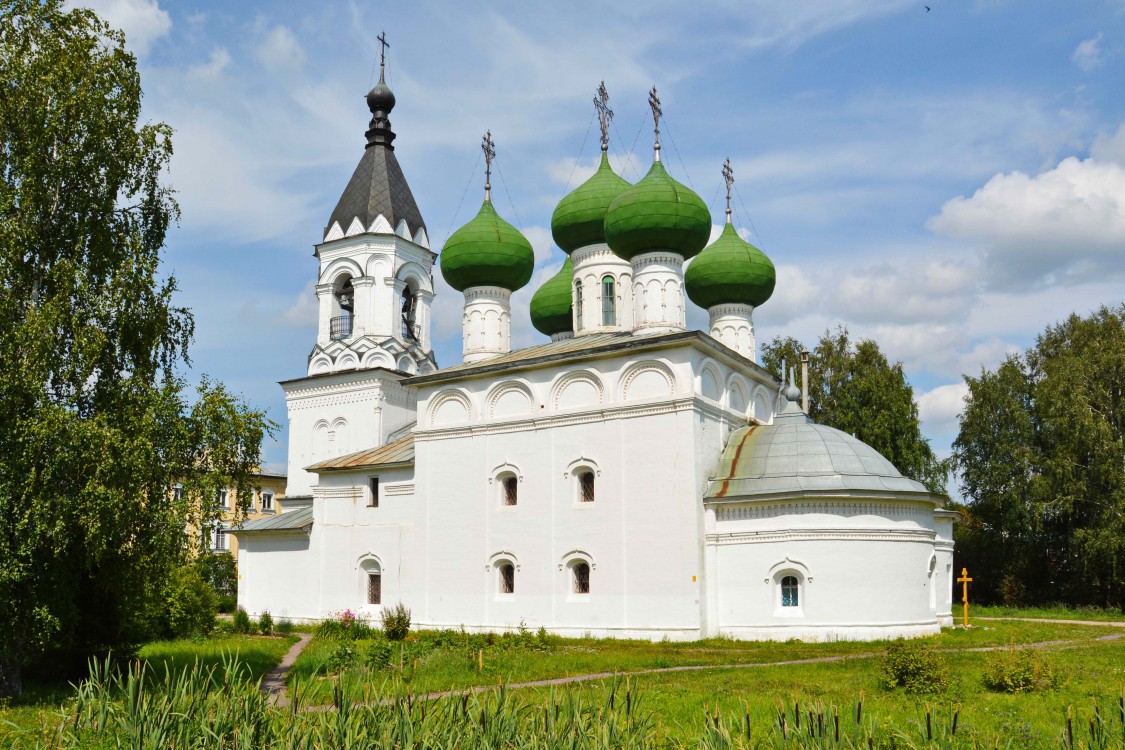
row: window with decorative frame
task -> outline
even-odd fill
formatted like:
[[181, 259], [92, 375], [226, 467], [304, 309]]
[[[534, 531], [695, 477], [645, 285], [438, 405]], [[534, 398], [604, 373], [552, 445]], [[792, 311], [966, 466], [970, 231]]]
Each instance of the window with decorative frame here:
[[367, 571], [367, 604], [372, 605], [381, 605], [381, 595], [382, 591], [381, 584], [381, 573], [377, 572]]
[[787, 575], [782, 577], [780, 582], [781, 596], [781, 606], [795, 608], [800, 606], [800, 581], [795, 575]]
[[502, 506], [511, 507], [516, 506], [518, 502], [518, 487], [519, 481], [517, 475], [510, 473], [506, 473], [499, 476], [500, 492], [500, 498]]

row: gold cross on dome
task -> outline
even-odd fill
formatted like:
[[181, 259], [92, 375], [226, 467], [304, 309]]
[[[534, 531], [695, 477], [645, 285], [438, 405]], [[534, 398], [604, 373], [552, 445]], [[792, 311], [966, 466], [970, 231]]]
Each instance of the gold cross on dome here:
[[603, 80], [597, 90], [597, 94], [593, 100], [595, 108], [598, 114], [601, 132], [601, 141], [603, 151], [608, 149], [608, 127], [613, 118], [614, 114], [613, 110], [608, 107], [609, 96]]

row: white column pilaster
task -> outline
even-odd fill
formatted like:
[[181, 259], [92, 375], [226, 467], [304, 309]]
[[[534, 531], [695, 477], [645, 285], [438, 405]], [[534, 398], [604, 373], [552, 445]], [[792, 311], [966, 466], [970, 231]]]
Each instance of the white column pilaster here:
[[510, 352], [510, 290], [494, 286], [468, 287], [464, 292], [465, 302], [463, 320], [463, 362], [468, 363], [481, 361]]
[[319, 306], [317, 343], [321, 346], [326, 346], [331, 342], [330, 330], [331, 320], [333, 313], [333, 298], [334, 288], [332, 284], [318, 284], [315, 288]]
[[756, 362], [756, 343], [752, 317], [754, 307], [744, 304], [733, 303], [714, 306], [708, 309], [710, 320], [710, 334], [713, 338], [744, 357]]
[[658, 250], [636, 256], [631, 260], [633, 293], [633, 333], [640, 335], [667, 333], [685, 330], [685, 298], [683, 284], [683, 259], [679, 254]]

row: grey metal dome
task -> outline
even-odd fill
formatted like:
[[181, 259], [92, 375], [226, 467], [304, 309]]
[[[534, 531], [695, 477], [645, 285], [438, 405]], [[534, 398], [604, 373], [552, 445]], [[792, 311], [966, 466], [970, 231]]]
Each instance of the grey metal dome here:
[[903, 496], [940, 505], [945, 499], [931, 492], [921, 483], [905, 477], [884, 457], [871, 447], [847, 433], [814, 422], [791, 401], [771, 425], [751, 425], [733, 432], [727, 442], [715, 475], [711, 480], [705, 497], [709, 499], [723, 498], [780, 499], [811, 495], [852, 495], [858, 497]]

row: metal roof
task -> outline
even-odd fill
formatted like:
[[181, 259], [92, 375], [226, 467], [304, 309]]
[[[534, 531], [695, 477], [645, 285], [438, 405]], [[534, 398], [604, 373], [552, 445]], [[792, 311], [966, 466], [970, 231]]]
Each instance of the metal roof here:
[[915, 495], [918, 500], [942, 503], [945, 499], [931, 492], [921, 483], [905, 477], [884, 457], [871, 447], [847, 433], [816, 423], [791, 405], [770, 425], [753, 425], [739, 429], [732, 433], [723, 452], [718, 469], [705, 494], [706, 499], [742, 498], [761, 499], [790, 495], [849, 494], [860, 496]]
[[305, 470], [315, 472], [396, 466], [413, 465], [415, 455], [413, 434], [410, 434], [382, 446], [328, 459], [309, 466]]
[[380, 213], [388, 220], [393, 232], [397, 227], [400, 220], [405, 220], [412, 240], [420, 228], [426, 227], [414, 198], [391, 147], [381, 144], [372, 144], [367, 147], [349, 182], [328, 221], [324, 231], [326, 237], [334, 222], [339, 222], [342, 231], [347, 233], [352, 220], [358, 217], [366, 232]]
[[736, 361], [743, 367], [758, 371], [776, 382], [776, 378], [756, 363], [736, 353], [702, 332], [691, 330], [658, 335], [637, 336], [629, 332], [621, 332], [585, 335], [547, 343], [518, 350], [475, 363], [455, 365], [434, 372], [405, 378], [402, 382], [409, 385], [420, 385], [468, 377], [481, 376], [500, 371], [511, 371], [538, 365], [634, 350], [647, 350], [665, 348], [681, 343], [690, 343], [718, 357]]
[[299, 510], [277, 514], [277, 515], [244, 523], [232, 531], [236, 534], [275, 532], [301, 532], [308, 533], [313, 523], [313, 507], [307, 507]]

